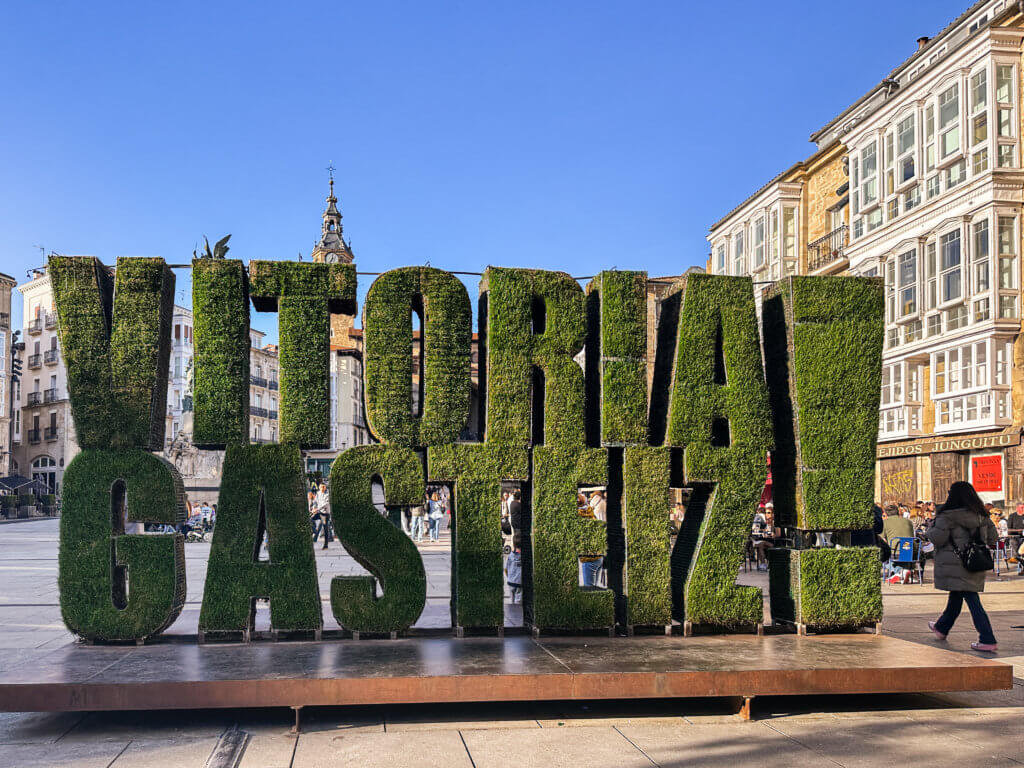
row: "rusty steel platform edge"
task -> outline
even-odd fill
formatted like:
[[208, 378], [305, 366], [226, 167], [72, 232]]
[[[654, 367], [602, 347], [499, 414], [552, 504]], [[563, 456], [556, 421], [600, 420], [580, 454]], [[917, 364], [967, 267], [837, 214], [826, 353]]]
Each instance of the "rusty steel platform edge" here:
[[920, 693], [1004, 690], [1013, 688], [1012, 666], [993, 660], [964, 656], [971, 663], [958, 665], [907, 667], [894, 666], [748, 670], [530, 673], [471, 675], [456, 674], [424, 676], [255, 679], [203, 681], [170, 681], [99, 683], [0, 683], [0, 711], [31, 712], [275, 707], [573, 700], [775, 696], [780, 695]]

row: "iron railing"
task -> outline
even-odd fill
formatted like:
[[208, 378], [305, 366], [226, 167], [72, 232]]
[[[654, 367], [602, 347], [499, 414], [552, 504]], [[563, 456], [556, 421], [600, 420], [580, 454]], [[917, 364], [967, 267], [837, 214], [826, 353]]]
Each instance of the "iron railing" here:
[[42, 354], [33, 354], [28, 356], [27, 361], [27, 367], [30, 369], [37, 369], [41, 367], [42, 363]]
[[44, 430], [44, 437], [47, 442], [52, 442], [57, 440], [58, 435], [58, 431], [57, 427], [46, 427]]
[[59, 351], [57, 348], [53, 348], [44, 352], [44, 362], [47, 364], [54, 364], [58, 361], [59, 357]]
[[826, 235], [808, 244], [808, 272], [814, 272], [828, 265], [844, 258], [845, 247], [848, 243], [848, 226], [844, 224]]
[[58, 394], [56, 388], [50, 388], [44, 391], [44, 403], [53, 403], [58, 401]]

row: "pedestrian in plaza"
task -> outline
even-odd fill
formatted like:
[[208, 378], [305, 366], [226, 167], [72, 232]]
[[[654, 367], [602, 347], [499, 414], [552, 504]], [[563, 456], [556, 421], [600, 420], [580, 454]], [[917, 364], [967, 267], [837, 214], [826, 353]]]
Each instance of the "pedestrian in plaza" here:
[[509, 519], [513, 533], [521, 531], [523, 526], [522, 515], [521, 490], [515, 489], [512, 495], [512, 499], [509, 504]]
[[512, 551], [507, 555], [505, 566], [505, 572], [507, 583], [511, 591], [511, 603], [521, 602], [521, 597], [518, 597], [522, 587], [522, 566], [521, 535], [517, 533], [513, 535], [512, 546]]
[[936, 589], [949, 592], [946, 608], [937, 620], [927, 622], [938, 640], [945, 640], [966, 601], [980, 640], [971, 643], [971, 649], [995, 653], [998, 647], [989, 618], [982, 605], [979, 593], [984, 591], [986, 570], [969, 570], [967, 566], [980, 567], [971, 561], [972, 543], [984, 547], [995, 544], [997, 539], [995, 527], [985, 512], [984, 506], [973, 487], [968, 482], [958, 481], [951, 486], [947, 500], [937, 514], [935, 523], [927, 535], [935, 546], [935, 560], [934, 581]]
[[330, 497], [325, 483], [321, 483], [316, 498], [317, 507], [321, 518], [321, 530], [323, 534], [323, 545], [322, 549], [328, 549], [328, 543], [333, 539], [331, 513]]
[[316, 501], [316, 494], [313, 490], [309, 490], [307, 496], [307, 503], [313, 541], [315, 542], [319, 536], [320, 530], [320, 517]]
[[439, 538], [439, 531], [440, 521], [444, 513], [444, 508], [438, 493], [434, 492], [431, 497], [428, 507], [428, 517], [430, 540], [436, 542]]
[[606, 509], [606, 500], [601, 490], [595, 490], [590, 497], [590, 506], [595, 519], [602, 522], [606, 522], [607, 518]]
[[417, 543], [422, 541], [424, 531], [425, 513], [425, 506], [422, 503], [411, 508], [410, 537]]
[[1014, 513], [1011, 513], [1007, 521], [1007, 527], [1010, 540], [1011, 555], [1010, 562], [1018, 562], [1019, 551], [1024, 541], [1024, 503], [1017, 503]]

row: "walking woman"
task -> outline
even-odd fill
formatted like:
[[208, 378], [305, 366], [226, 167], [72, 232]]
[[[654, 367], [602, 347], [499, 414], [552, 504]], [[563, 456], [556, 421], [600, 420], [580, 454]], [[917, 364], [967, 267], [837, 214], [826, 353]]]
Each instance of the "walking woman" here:
[[985, 511], [983, 503], [972, 486], [966, 482], [960, 481], [952, 484], [946, 502], [938, 511], [934, 525], [927, 531], [927, 536], [935, 546], [934, 557], [934, 579], [936, 588], [949, 592], [946, 608], [937, 620], [928, 623], [938, 640], [945, 640], [961, 611], [963, 602], [967, 602], [975, 627], [979, 634], [979, 641], [971, 643], [971, 648], [978, 651], [996, 652], [997, 644], [989, 618], [982, 605], [979, 594], [984, 590], [985, 571], [968, 571], [961, 558], [973, 540], [988, 546], [996, 543], [997, 537], [995, 527]]

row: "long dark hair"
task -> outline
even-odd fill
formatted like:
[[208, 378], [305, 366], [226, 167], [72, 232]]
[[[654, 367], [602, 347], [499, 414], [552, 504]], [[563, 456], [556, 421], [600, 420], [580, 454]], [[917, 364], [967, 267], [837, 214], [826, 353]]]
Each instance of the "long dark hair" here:
[[939, 512], [960, 508], [965, 508], [980, 515], [985, 515], [984, 504], [971, 484], [965, 481], [956, 481], [951, 486], [946, 501], [940, 509]]

